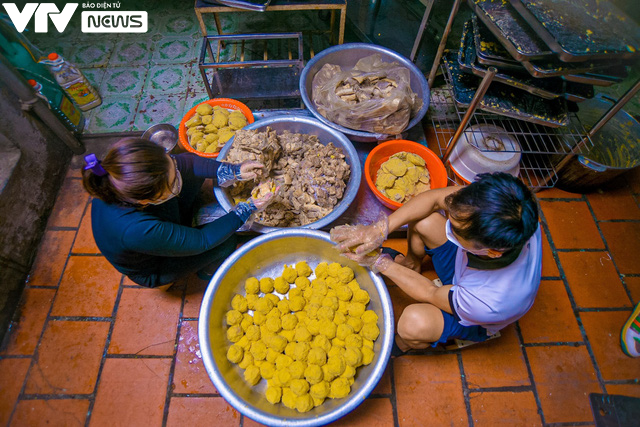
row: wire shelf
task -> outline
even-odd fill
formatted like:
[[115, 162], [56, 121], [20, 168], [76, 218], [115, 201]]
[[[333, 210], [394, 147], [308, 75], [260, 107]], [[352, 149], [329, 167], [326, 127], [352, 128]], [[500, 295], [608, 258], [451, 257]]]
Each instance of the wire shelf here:
[[[492, 125], [504, 129], [504, 135], [514, 137], [520, 145], [522, 155], [519, 174], [520, 178], [531, 188], [535, 191], [540, 189], [553, 187], [557, 181], [554, 166], [587, 136], [587, 132], [575, 113], [569, 113], [569, 124], [563, 127], [553, 128], [525, 121], [497, 115], [483, 111], [477, 108], [467, 126], [480, 125]], [[445, 66], [440, 67], [445, 80], [445, 86], [432, 89], [430, 100], [429, 114], [441, 156], [445, 153], [449, 142], [459, 126], [468, 108], [456, 104], [451, 84], [451, 78]], [[455, 174], [447, 163], [449, 180], [457, 184], [465, 184], [465, 181]], [[581, 152], [587, 151], [594, 145], [589, 138]], [[489, 149], [478, 147], [470, 137], [468, 142], [480, 151], [490, 151]]]

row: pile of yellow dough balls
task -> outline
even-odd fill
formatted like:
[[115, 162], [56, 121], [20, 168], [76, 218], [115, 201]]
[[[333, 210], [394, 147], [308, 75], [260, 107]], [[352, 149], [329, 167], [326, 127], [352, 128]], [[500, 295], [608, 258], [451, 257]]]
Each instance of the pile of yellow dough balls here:
[[219, 152], [226, 142], [234, 136], [236, 131], [247, 125], [247, 119], [241, 111], [237, 110], [230, 111], [220, 106], [211, 106], [205, 102], [197, 107], [194, 116], [185, 123], [187, 137], [190, 145], [198, 151], [206, 153], [214, 153]]
[[[326, 398], [344, 398], [350, 393], [357, 367], [372, 363], [374, 356], [374, 342], [381, 333], [377, 325], [378, 314], [366, 308], [370, 300], [369, 293], [360, 287], [355, 279], [353, 270], [338, 263], [319, 262], [315, 270], [315, 278], [311, 278], [313, 271], [304, 260], [292, 266], [284, 265], [282, 276], [273, 279], [269, 277], [247, 279], [244, 285], [247, 297], [236, 293], [231, 302], [232, 309], [226, 313], [227, 337], [232, 344], [227, 351], [227, 359], [244, 370], [244, 378], [252, 386], [257, 385], [262, 379], [266, 380], [266, 399], [273, 404], [281, 403], [287, 407], [302, 412], [306, 412], [323, 403]], [[274, 292], [287, 296], [281, 299]]]

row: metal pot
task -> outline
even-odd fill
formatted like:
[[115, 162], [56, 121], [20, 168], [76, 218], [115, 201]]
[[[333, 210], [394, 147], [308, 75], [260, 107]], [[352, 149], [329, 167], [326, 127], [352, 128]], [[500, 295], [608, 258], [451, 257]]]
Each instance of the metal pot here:
[[[610, 121], [606, 123], [598, 133], [592, 138], [593, 146], [588, 152], [574, 156], [564, 167], [557, 172], [558, 179], [556, 186], [566, 191], [582, 193], [589, 192], [606, 183], [623, 173], [640, 165], [640, 123], [633, 117], [621, 109]], [[594, 99], [581, 103], [578, 118], [588, 129], [610, 109], [614, 101], [600, 95]], [[562, 160], [558, 155], [557, 161]]]

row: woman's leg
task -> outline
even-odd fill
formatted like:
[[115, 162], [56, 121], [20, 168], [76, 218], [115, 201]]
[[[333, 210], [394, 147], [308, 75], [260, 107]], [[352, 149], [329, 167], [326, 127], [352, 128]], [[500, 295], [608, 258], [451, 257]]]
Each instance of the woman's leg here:
[[442, 311], [437, 307], [427, 303], [411, 304], [403, 311], [398, 321], [397, 332], [399, 337], [396, 341], [399, 348], [403, 351], [410, 349], [423, 349], [427, 348], [441, 337], [445, 326]]

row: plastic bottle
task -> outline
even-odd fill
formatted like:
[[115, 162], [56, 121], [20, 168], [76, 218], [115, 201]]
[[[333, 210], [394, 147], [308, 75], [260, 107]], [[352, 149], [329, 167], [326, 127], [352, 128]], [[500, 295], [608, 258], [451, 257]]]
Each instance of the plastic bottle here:
[[50, 53], [47, 61], [41, 61], [49, 66], [52, 73], [59, 84], [83, 112], [99, 106], [102, 102], [101, 97], [88, 80], [76, 66], [64, 60], [64, 58], [56, 53]]
[[48, 98], [42, 91], [43, 89], [43, 85], [32, 79], [27, 81], [34, 89], [39, 97], [47, 101], [50, 108], [67, 128], [74, 133], [81, 133], [84, 127], [85, 121], [82, 113], [68, 98], [61, 89], [57, 93], [49, 91], [53, 96], [53, 99]]

